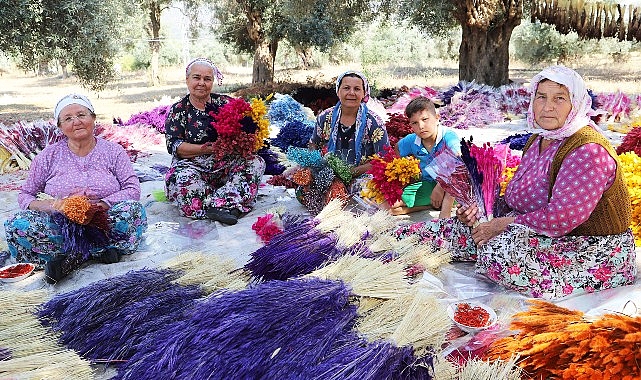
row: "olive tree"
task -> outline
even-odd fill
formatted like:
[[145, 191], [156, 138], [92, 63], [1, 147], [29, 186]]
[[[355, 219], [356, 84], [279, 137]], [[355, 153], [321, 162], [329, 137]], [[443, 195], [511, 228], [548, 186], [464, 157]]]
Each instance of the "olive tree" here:
[[56, 59], [62, 68], [63, 75], [67, 76], [67, 66], [71, 65], [81, 84], [93, 90], [101, 90], [113, 77], [113, 59], [117, 51], [118, 23], [123, 21], [126, 5], [120, 4], [115, 0], [20, 0], [14, 1], [0, 0], [0, 49], [4, 52], [19, 58], [22, 67], [29, 68], [36, 66], [42, 67]]
[[307, 50], [313, 47], [327, 50], [338, 41], [347, 37], [354, 31], [360, 21], [370, 19], [373, 15], [370, 5], [367, 0], [352, 0], [348, 1], [332, 0], [220, 0], [215, 7], [216, 28], [223, 41], [230, 43], [240, 51], [254, 53], [252, 83], [268, 84], [273, 81], [275, 59], [279, 43], [286, 40], [304, 57]]
[[509, 82], [509, 48], [510, 38], [515, 27], [519, 25], [525, 14], [529, 14], [532, 18], [555, 26], [560, 33], [565, 34], [573, 31], [583, 38], [599, 39], [603, 37], [616, 37], [630, 41], [641, 39], [641, 7], [633, 4], [624, 5], [614, 2], [575, 0], [560, 1], [548, 0], [414, 0], [383, 0], [388, 7], [397, 6], [409, 17], [409, 21], [431, 35], [438, 35], [453, 25], [460, 25], [462, 32], [462, 40], [459, 50], [459, 79], [499, 86]]
[[401, 0], [400, 7], [409, 17], [409, 21], [431, 36], [439, 36], [458, 24], [462, 31], [462, 40], [459, 49], [459, 79], [478, 82], [496, 86], [502, 85], [509, 82], [509, 42], [513, 29], [520, 24], [523, 17], [524, 0], [481, 0], [477, 1], [457, 0]]

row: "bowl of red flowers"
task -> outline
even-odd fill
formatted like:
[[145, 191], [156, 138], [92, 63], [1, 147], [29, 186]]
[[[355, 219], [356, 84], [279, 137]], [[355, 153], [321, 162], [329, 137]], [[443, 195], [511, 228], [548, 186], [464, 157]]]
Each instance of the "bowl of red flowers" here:
[[19, 281], [27, 277], [32, 273], [35, 268], [35, 265], [31, 263], [17, 263], [0, 268], [0, 281], [7, 283]]
[[476, 333], [486, 329], [495, 324], [497, 320], [497, 316], [494, 310], [489, 306], [479, 302], [468, 301], [451, 303], [447, 309], [448, 315], [461, 330], [470, 333]]

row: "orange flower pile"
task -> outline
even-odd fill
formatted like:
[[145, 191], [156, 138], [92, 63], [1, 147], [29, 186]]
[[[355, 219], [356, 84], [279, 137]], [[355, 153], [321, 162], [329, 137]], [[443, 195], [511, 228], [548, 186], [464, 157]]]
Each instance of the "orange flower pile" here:
[[312, 174], [310, 169], [308, 168], [302, 168], [294, 173], [292, 176], [292, 181], [297, 184], [302, 186], [306, 186], [310, 184], [312, 180]]
[[62, 200], [62, 205], [61, 212], [70, 220], [75, 223], [86, 225], [90, 223], [96, 211], [96, 210], [91, 204], [86, 196], [71, 196]]
[[533, 305], [529, 311], [516, 314], [510, 328], [520, 331], [517, 335], [500, 339], [493, 343], [486, 355], [487, 359], [508, 359], [516, 353], [521, 357], [519, 365], [534, 378], [544, 378], [583, 380], [600, 380], [611, 379], [626, 380], [641, 379], [641, 317], [633, 317], [616, 314], [607, 314], [592, 322], [583, 317], [583, 313], [566, 309], [544, 301], [532, 301]]
[[348, 199], [349, 195], [345, 186], [342, 181], [337, 177], [332, 183], [329, 188], [325, 197], [325, 203], [327, 204], [332, 200], [337, 198], [341, 200], [343, 203]]

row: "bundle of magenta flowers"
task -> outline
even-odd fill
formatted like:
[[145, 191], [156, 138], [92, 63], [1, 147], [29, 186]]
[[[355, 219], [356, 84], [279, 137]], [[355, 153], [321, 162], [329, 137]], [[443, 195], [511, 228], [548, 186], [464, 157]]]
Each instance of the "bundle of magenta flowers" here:
[[498, 88], [498, 98], [497, 98], [501, 111], [504, 112], [509, 119], [522, 118], [525, 116], [529, 107], [530, 99], [530, 92], [528, 88], [520, 84], [513, 83], [511, 84], [505, 85]]
[[211, 124], [215, 128], [217, 135], [216, 140], [206, 144], [213, 149], [213, 156], [217, 159], [221, 159], [226, 156], [235, 155], [247, 158], [251, 157], [256, 154], [259, 150], [265, 146], [265, 140], [269, 135], [269, 121], [265, 116], [267, 112], [267, 108], [264, 100], [260, 98], [253, 98], [248, 102], [241, 98], [232, 98], [216, 112], [212, 111], [210, 113], [214, 120]]
[[440, 121], [444, 126], [460, 129], [466, 129], [478, 127], [483, 127], [494, 123], [503, 122], [506, 118], [499, 108], [494, 88], [472, 82], [466, 82], [462, 81], [441, 94], [440, 98], [445, 105], [439, 109]]
[[160, 133], [165, 134], [165, 122], [171, 105], [160, 105], [148, 111], [144, 111], [131, 115], [129, 119], [125, 123], [120, 119], [114, 119], [114, 124], [123, 125], [127, 125], [142, 124], [150, 126]]
[[9, 126], [0, 123], [0, 148], [9, 154], [1, 154], [3, 161], [0, 169], [0, 173], [8, 172], [19, 169], [26, 170], [30, 167], [31, 161], [45, 146], [61, 140], [64, 136], [58, 127], [51, 121], [40, 120], [35, 122], [27, 122], [19, 121]]

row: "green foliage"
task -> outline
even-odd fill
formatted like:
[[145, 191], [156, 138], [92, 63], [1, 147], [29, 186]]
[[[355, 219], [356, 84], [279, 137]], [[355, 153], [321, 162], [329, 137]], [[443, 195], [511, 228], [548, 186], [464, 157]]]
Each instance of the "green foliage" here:
[[434, 38], [427, 37], [416, 28], [409, 26], [393, 25], [385, 23], [372, 23], [367, 28], [355, 34], [351, 46], [357, 46], [360, 52], [361, 61], [364, 67], [386, 63], [393, 63], [404, 62], [414, 65], [419, 65], [428, 58], [452, 59], [452, 55], [458, 55], [457, 49], [460, 42], [460, 30], [451, 30], [442, 37]]
[[[261, 37], [272, 44], [273, 54], [277, 53], [278, 44], [285, 41], [293, 48], [302, 51], [307, 51], [315, 48], [323, 51], [327, 51], [353, 33], [359, 21], [371, 19], [372, 15], [369, 4], [367, 0], [354, 0], [346, 2], [339, 0], [285, 0], [277, 2], [262, 0], [223, 0], [215, 4], [213, 28], [220, 37], [222, 41], [231, 45], [238, 51], [252, 54], [256, 48], [256, 43]], [[247, 31], [258, 24], [256, 31], [263, 34], [259, 36], [253, 35]]]
[[[71, 65], [75, 73], [82, 85], [94, 90], [101, 90], [113, 77], [113, 59], [117, 52], [118, 25], [131, 10], [131, 4], [120, 0], [18, 0], [18, 4], [14, 1], [0, 0], [1, 9], [0, 16], [0, 49], [20, 59], [22, 68], [33, 67], [34, 63], [45, 64], [56, 59], [62, 64]], [[4, 12], [10, 8], [12, 12]]]
[[526, 22], [515, 29], [511, 40], [512, 44], [512, 49], [511, 53], [516, 59], [533, 66], [545, 65], [557, 63], [568, 64], [579, 60], [591, 55], [599, 55], [610, 56], [614, 62], [623, 62], [635, 46], [629, 41], [621, 41], [611, 38], [607, 38], [600, 40], [588, 40], [580, 39], [576, 33], [572, 32], [566, 35], [560, 34], [553, 25]]
[[555, 26], [536, 22], [524, 24], [516, 28], [511, 39], [515, 58], [530, 65], [542, 64], [546, 65], [558, 62], [566, 61], [574, 57], [578, 58], [583, 55], [585, 41], [580, 41], [575, 33], [571, 33], [567, 35], [562, 35], [556, 31]]
[[[238, 1], [232, 0], [221, 0], [215, 3], [214, 8], [214, 19], [212, 23], [212, 30], [216, 35], [220, 36], [221, 41], [235, 48], [238, 52], [247, 53], [253, 53], [254, 49], [254, 44], [247, 32], [247, 25], [248, 21], [244, 10]], [[261, 10], [266, 12], [266, 9]]]
[[458, 25], [458, 21], [454, 18], [455, 4], [454, 0], [399, 0], [398, 7], [399, 10], [397, 15], [405, 15], [405, 17], [401, 17], [399, 21], [404, 22], [408, 21], [410, 25], [417, 26], [420, 30], [433, 37], [446, 37], [451, 29]]
[[21, 48], [32, 42], [33, 38], [33, 27], [37, 24], [40, 11], [38, 5], [34, 1], [28, 0], [0, 0], [0, 50], [9, 54], [18, 54]]

